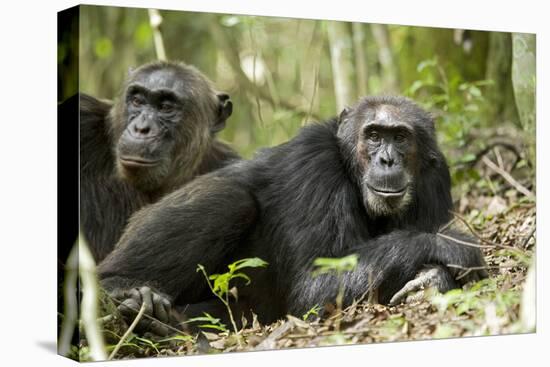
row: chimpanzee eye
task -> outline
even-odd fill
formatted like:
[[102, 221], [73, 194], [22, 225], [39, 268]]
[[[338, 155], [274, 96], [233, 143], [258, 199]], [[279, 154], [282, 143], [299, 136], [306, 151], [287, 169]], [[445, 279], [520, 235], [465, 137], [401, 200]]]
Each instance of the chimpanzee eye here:
[[174, 107], [172, 103], [165, 102], [161, 104], [160, 109], [162, 112], [167, 113], [172, 112], [174, 108]]
[[368, 133], [368, 140], [369, 140], [373, 142], [378, 142], [380, 139], [380, 135], [375, 131], [370, 131], [372, 132]]
[[394, 138], [396, 142], [400, 143], [405, 141], [406, 139], [406, 135], [403, 133], [397, 133]]
[[131, 100], [132, 105], [136, 107], [141, 107], [139, 106], [143, 105], [143, 99], [136, 95], [132, 97]]

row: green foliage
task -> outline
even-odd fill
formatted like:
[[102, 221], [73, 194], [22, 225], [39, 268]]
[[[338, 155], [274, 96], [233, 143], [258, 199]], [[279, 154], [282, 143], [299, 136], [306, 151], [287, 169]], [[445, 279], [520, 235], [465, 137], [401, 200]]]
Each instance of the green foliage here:
[[[245, 279], [247, 284], [249, 284], [251, 280], [246, 274], [237, 271], [246, 268], [250, 268], [265, 267], [269, 264], [260, 258], [245, 258], [228, 265], [229, 272], [221, 274], [215, 274], [208, 276], [207, 272], [203, 265], [199, 264], [197, 266], [197, 272], [202, 272], [211, 291], [225, 306], [231, 321], [235, 334], [238, 334], [238, 330], [229, 303], [229, 294], [231, 293], [236, 298], [236, 290], [230, 289], [230, 281], [237, 279]], [[208, 314], [205, 313], [206, 317], [201, 319], [200, 321], [206, 321], [209, 323], [202, 326], [208, 325], [212, 328], [220, 330], [225, 329], [225, 325], [221, 324], [220, 320], [214, 318]]]
[[[429, 297], [430, 302], [435, 306], [441, 316], [446, 314], [454, 318], [469, 314], [474, 320], [482, 320], [490, 318], [506, 318], [510, 314], [510, 310], [519, 307], [521, 299], [521, 294], [520, 290], [516, 288], [505, 289], [498, 283], [507, 281], [506, 275], [500, 275], [496, 277], [492, 277], [479, 281], [467, 289], [455, 289], [443, 294], [436, 292]], [[442, 338], [457, 334], [453, 330], [440, 325], [433, 336]], [[470, 332], [479, 333], [479, 327], [472, 323]], [[482, 334], [490, 334], [489, 330], [482, 330]], [[491, 314], [494, 309], [494, 316]], [[464, 327], [469, 326], [464, 323]]]
[[316, 268], [313, 273], [314, 277], [322, 274], [335, 273], [339, 275], [344, 272], [352, 271], [356, 268], [358, 261], [358, 254], [353, 254], [340, 258], [319, 258], [315, 259], [313, 264]]
[[95, 42], [95, 46], [94, 50], [97, 57], [103, 59], [108, 58], [112, 55], [113, 49], [113, 45], [110, 39], [106, 37], [102, 37]]
[[302, 316], [303, 321], [307, 321], [312, 315], [319, 316], [319, 313], [318, 313], [322, 308], [317, 304], [316, 304]]
[[[463, 151], [471, 141], [471, 133], [473, 129], [479, 128], [487, 125], [482, 119], [482, 110], [486, 102], [484, 95], [484, 90], [487, 86], [492, 85], [492, 81], [484, 80], [472, 82], [464, 80], [460, 74], [456, 73], [449, 74], [440, 64], [438, 57], [419, 62], [417, 69], [419, 79], [414, 81], [406, 91], [406, 95], [416, 100], [425, 108], [435, 113], [438, 135], [444, 150], [448, 152]], [[450, 166], [459, 166], [451, 173], [454, 184], [466, 181], [476, 182], [481, 178], [478, 172], [467, 165], [477, 158], [474, 154], [469, 150], [460, 155], [448, 155]]]
[[198, 317], [192, 318], [186, 321], [185, 323], [200, 322], [207, 322], [204, 324], [197, 325], [200, 326], [198, 327], [218, 330], [223, 332], [227, 330], [226, 325], [221, 322], [221, 319], [213, 317], [213, 316], [206, 312], [204, 312], [202, 317]]
[[[260, 258], [249, 258], [240, 260], [228, 265], [229, 272], [221, 274], [212, 274], [206, 279], [214, 281], [212, 285], [209, 281], [213, 293], [223, 298], [229, 291], [229, 285], [232, 280], [240, 278], [247, 280], [245, 285], [250, 284], [250, 279], [246, 274], [236, 271], [246, 268], [266, 267], [269, 264]], [[197, 271], [202, 271], [206, 275], [205, 269], [200, 263], [198, 265]]]

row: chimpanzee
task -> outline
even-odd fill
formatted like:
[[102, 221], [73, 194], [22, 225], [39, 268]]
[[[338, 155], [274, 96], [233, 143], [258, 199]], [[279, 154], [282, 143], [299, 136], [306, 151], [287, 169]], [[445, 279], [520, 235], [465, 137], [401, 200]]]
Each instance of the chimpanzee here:
[[[238, 289], [241, 309], [251, 309], [265, 323], [289, 314], [300, 316], [313, 306], [333, 302], [338, 291], [338, 284], [333, 275], [312, 277], [313, 260], [320, 257], [341, 257], [354, 253], [360, 257], [356, 269], [343, 275], [344, 303], [349, 304], [371, 290], [377, 290], [379, 301], [385, 304], [401, 300], [400, 289], [411, 290], [427, 284], [434, 285], [442, 291], [461, 286], [465, 282], [486, 277], [483, 257], [479, 248], [465, 245], [456, 241], [476, 242], [467, 236], [445, 226], [451, 218], [450, 174], [445, 159], [436, 142], [434, 124], [429, 114], [409, 100], [401, 97], [366, 97], [331, 120], [306, 126], [288, 143], [260, 151], [251, 161], [241, 161], [199, 178], [134, 215], [116, 248], [98, 267], [104, 288], [131, 310], [145, 302], [147, 313], [165, 322], [171, 306], [207, 302], [211, 295], [202, 274], [196, 272], [197, 264], [202, 264], [209, 273], [225, 272], [230, 262], [247, 257], [260, 257], [270, 264], [265, 268], [247, 272], [253, 283]], [[457, 266], [476, 269], [457, 280]]]
[[153, 62], [130, 71], [119, 98], [113, 105], [84, 94], [77, 96], [66, 103], [80, 103], [80, 227], [97, 262], [102, 260], [113, 248], [119, 239], [132, 213], [180, 187], [197, 176], [222, 167], [239, 158], [233, 150], [215, 138], [215, 133], [224, 128], [226, 120], [232, 113], [232, 103], [227, 93], [216, 92], [210, 81], [194, 67], [174, 62]]

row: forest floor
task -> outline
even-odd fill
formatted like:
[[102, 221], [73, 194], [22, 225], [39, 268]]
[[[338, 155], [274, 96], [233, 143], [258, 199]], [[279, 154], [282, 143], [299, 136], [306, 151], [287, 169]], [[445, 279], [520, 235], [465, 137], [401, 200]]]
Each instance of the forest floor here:
[[441, 294], [427, 288], [419, 299], [392, 307], [369, 303], [363, 300], [356, 302], [341, 312], [334, 310], [331, 316], [323, 320], [310, 315], [308, 321], [292, 316], [269, 325], [262, 325], [255, 320], [242, 328], [237, 337], [234, 332], [206, 329], [197, 335], [179, 335], [169, 338], [140, 337], [133, 335], [124, 342], [115, 359], [141, 357], [187, 355], [290, 348], [299, 348], [347, 344], [386, 342], [519, 333], [534, 331], [526, 327], [521, 308], [534, 307], [533, 296], [527, 298], [527, 304], [522, 306], [522, 296], [528, 269], [534, 258], [535, 247], [536, 209], [534, 196], [528, 191], [533, 188], [534, 178], [523, 175], [523, 180], [510, 182], [503, 174], [489, 165], [478, 163], [478, 170], [485, 179], [464, 186], [458, 203], [455, 224], [474, 235], [482, 245], [490, 278]]

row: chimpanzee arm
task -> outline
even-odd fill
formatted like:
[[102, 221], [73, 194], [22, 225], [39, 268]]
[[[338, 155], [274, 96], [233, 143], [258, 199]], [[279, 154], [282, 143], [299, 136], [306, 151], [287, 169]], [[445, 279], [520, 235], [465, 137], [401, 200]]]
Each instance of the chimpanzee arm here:
[[[446, 265], [455, 265], [466, 268], [473, 267], [483, 267], [485, 263], [481, 252], [478, 248], [458, 243], [432, 233], [400, 230], [370, 240], [365, 244], [352, 249], [349, 253], [357, 253], [359, 257], [359, 262], [355, 271], [343, 274], [342, 279], [345, 292], [344, 302], [348, 304], [364, 295], [368, 290], [377, 290], [380, 303], [387, 304], [393, 295], [401, 289], [407, 282], [411, 280], [427, 265], [440, 265], [452, 275], [449, 279], [454, 281], [454, 277], [458, 275], [457, 269]], [[316, 304], [321, 305], [334, 301], [338, 291], [338, 282], [333, 275], [327, 275], [312, 277], [311, 272], [297, 269], [293, 269], [292, 289], [288, 299], [290, 311], [297, 315], [301, 315]], [[486, 270], [477, 270], [470, 272], [468, 277], [462, 277], [457, 285], [472, 280], [484, 279], [487, 275]], [[469, 237], [454, 231], [446, 231], [445, 235], [466, 242], [476, 242]], [[447, 288], [447, 284], [442, 284], [443, 289]]]
[[132, 218], [116, 248], [99, 266], [99, 275], [103, 286], [109, 293], [141, 286], [148, 286], [173, 300], [178, 297], [183, 297], [184, 301], [190, 303], [197, 302], [208, 286], [202, 274], [196, 272], [197, 264], [201, 264], [211, 273], [217, 271], [225, 262], [226, 258], [237, 245], [256, 218], [257, 212], [255, 200], [246, 187], [230, 177], [223, 177], [215, 173], [200, 177], [184, 187], [136, 213]]

